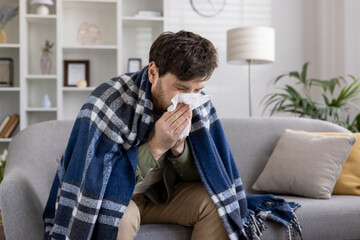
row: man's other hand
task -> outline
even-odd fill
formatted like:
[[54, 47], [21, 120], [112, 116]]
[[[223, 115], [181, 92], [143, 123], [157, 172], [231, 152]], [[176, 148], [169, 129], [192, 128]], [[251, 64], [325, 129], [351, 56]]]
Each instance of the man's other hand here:
[[[178, 157], [179, 156], [183, 153], [185, 145], [185, 142], [186, 136], [182, 138], [177, 140], [177, 141], [171, 149], [172, 154], [174, 157]], [[190, 114], [189, 113], [190, 129], [191, 127], [192, 112], [190, 111], [189, 110]]]
[[182, 103], [181, 102], [173, 112], [165, 112], [160, 119], [156, 122], [155, 127], [154, 135], [148, 142], [149, 147], [155, 159], [158, 160], [167, 150], [171, 149], [172, 153], [175, 157], [179, 156], [184, 150], [184, 141], [186, 137], [178, 140], [178, 138], [182, 131], [183, 131], [190, 121], [192, 114], [189, 106]]

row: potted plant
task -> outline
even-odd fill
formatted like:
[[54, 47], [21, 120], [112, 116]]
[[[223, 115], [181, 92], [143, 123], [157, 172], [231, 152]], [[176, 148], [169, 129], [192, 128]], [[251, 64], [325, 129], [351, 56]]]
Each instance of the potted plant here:
[[51, 50], [54, 44], [49, 42], [51, 41], [47, 40], [46, 39], [44, 47], [42, 49], [42, 54], [40, 62], [40, 66], [42, 74], [49, 74], [51, 70], [52, 62], [50, 56], [51, 53], [52, 55], [52, 51]]
[[[301, 72], [295, 71], [280, 75], [275, 79], [274, 84], [275, 86], [282, 78], [287, 77], [291, 80], [295, 80], [295, 84], [301, 86], [301, 90], [297, 90], [289, 84], [282, 87], [280, 92], [267, 94], [262, 101], [264, 104], [264, 111], [271, 107], [270, 116], [277, 112], [283, 112], [292, 113], [300, 117], [306, 117], [330, 121], [347, 128], [353, 132], [360, 132], [360, 113], [350, 122], [350, 109], [354, 107], [359, 110], [360, 90], [360, 80], [350, 75], [337, 77], [326, 80], [307, 78], [307, 72], [309, 61], [303, 65]], [[313, 98], [311, 91], [314, 88], [318, 88], [318, 90], [322, 91], [322, 101], [318, 101]], [[348, 84], [347, 78], [350, 83]]]
[[6, 164], [6, 160], [8, 152], [7, 149], [4, 149], [3, 153], [0, 156], [0, 183], [1, 183], [4, 177], [4, 172]]
[[8, 6], [3, 6], [0, 10], [0, 44], [4, 44], [7, 43], [7, 37], [6, 33], [4, 29], [7, 23], [13, 18], [17, 15], [19, 7], [12, 8]]

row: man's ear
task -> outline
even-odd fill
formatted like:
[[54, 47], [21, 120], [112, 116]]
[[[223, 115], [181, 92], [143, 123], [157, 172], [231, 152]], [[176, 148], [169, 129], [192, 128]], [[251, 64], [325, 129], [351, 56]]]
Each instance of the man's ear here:
[[158, 76], [158, 70], [154, 61], [150, 62], [148, 69], [148, 75], [150, 83], [154, 84], [154, 82]]

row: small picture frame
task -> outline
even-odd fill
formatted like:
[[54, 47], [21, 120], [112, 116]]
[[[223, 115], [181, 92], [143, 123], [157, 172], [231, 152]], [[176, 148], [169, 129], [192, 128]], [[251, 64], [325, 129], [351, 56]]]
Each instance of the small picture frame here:
[[129, 73], [133, 72], [137, 72], [137, 71], [141, 70], [141, 58], [129, 58], [128, 61], [128, 71]]
[[89, 60], [64, 60], [64, 86], [77, 86], [78, 81], [80, 80], [84, 80], [87, 82], [87, 86], [89, 86]]
[[13, 87], [14, 77], [14, 72], [13, 59], [9, 58], [0, 58], [0, 87]]

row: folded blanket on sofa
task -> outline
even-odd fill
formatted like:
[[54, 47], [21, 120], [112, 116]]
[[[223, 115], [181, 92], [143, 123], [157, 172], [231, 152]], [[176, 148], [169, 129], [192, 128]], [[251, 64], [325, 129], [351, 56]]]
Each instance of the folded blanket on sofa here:
[[[43, 216], [45, 225], [45, 239], [116, 239], [119, 223], [131, 198], [134, 189], [138, 147], [141, 143], [146, 142], [154, 125], [153, 106], [150, 89], [151, 85], [148, 80], [147, 67], [132, 75], [124, 75], [107, 81], [94, 90], [88, 100], [83, 106], [76, 120], [66, 149], [60, 162]], [[271, 218], [288, 226], [300, 227], [294, 223], [296, 218], [294, 212], [298, 205], [292, 205], [282, 201], [280, 205], [272, 195], [247, 197], [244, 191], [240, 177], [222, 127], [211, 101], [193, 110], [192, 126], [188, 141], [193, 156], [203, 183], [217, 207], [220, 216], [230, 239], [256, 239], [264, 229], [264, 225], [257, 215], [264, 212], [261, 203], [265, 201], [281, 206], [276, 213], [266, 208], [265, 212], [271, 212], [267, 217], [277, 214], [277, 219]], [[253, 209], [248, 209], [248, 202], [255, 203], [250, 205]]]

